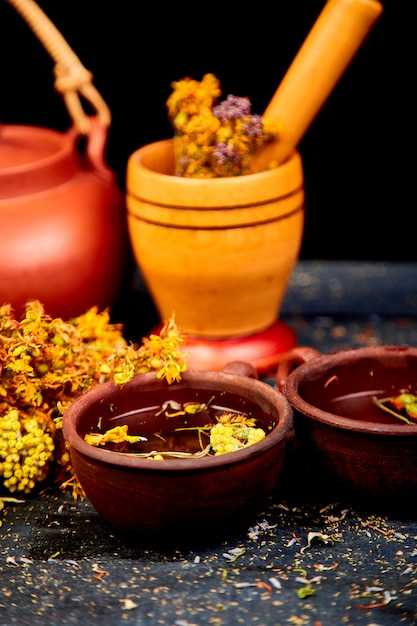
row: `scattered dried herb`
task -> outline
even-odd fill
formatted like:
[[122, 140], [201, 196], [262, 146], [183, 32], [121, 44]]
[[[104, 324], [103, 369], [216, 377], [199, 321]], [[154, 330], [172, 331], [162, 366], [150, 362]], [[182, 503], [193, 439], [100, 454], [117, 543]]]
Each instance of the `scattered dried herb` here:
[[310, 547], [314, 541], [319, 541], [326, 545], [330, 544], [332, 545], [336, 542], [342, 542], [341, 538], [336, 535], [329, 535], [325, 533], [317, 532], [309, 532], [307, 536], [307, 544], [299, 550], [303, 554], [305, 550]]
[[310, 596], [315, 595], [315, 591], [310, 584], [307, 584], [307, 585], [301, 588], [296, 591], [297, 596], [301, 599], [303, 599]]

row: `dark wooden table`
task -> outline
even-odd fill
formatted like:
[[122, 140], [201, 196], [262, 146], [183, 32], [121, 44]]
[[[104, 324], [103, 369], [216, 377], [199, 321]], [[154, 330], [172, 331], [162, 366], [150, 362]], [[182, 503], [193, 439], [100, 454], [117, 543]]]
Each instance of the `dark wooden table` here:
[[[0, 626], [27, 625], [51, 626], [69, 624], [184, 626], [250, 626], [393, 626], [417, 624], [417, 519], [380, 511], [355, 509], [342, 493], [333, 493], [314, 483], [297, 467], [295, 483], [291, 468], [287, 466], [266, 510], [255, 519], [252, 527], [213, 546], [202, 537], [200, 545], [184, 549], [176, 546], [160, 550], [147, 546], [144, 536], [129, 542], [104, 523], [87, 500], [74, 501], [69, 494], [49, 490], [18, 503], [7, 502], [0, 514]], [[296, 268], [282, 310], [282, 317], [296, 332], [299, 345], [310, 345], [323, 352], [365, 345], [417, 345], [417, 264], [303, 261]], [[126, 333], [134, 340], [144, 336], [158, 320], [139, 278], [114, 313], [125, 322]]]

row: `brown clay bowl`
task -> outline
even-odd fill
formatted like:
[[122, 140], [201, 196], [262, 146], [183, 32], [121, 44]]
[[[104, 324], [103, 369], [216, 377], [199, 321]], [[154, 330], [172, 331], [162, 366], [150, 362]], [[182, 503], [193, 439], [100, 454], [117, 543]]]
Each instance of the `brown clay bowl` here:
[[[222, 372], [190, 371], [183, 373], [181, 382], [169, 385], [152, 373], [138, 375], [122, 388], [108, 382], [79, 397], [66, 412], [63, 419], [63, 434], [69, 445], [74, 469], [87, 496], [96, 510], [110, 525], [142, 541], [179, 542], [229, 534], [254, 523], [275, 487], [284, 459], [287, 435], [292, 431], [292, 409], [283, 395], [272, 387], [252, 377], [234, 373], [237, 367], [226, 368]], [[163, 433], [166, 439], [168, 431], [183, 425], [175, 419], [154, 415], [165, 401], [208, 403], [213, 396], [212, 406], [221, 406], [252, 415], [267, 433], [263, 440], [236, 452], [199, 458], [153, 460], [126, 455], [90, 445], [83, 439], [86, 433], [97, 432], [99, 422], [103, 432], [117, 425], [128, 424], [130, 433], [153, 437], [154, 433]], [[198, 425], [198, 416], [188, 416], [187, 426]]]
[[296, 348], [285, 355], [277, 370], [277, 386], [285, 395], [294, 409], [294, 427], [298, 449], [299, 461], [318, 471], [317, 480], [330, 481], [334, 479], [340, 496], [347, 494], [359, 503], [388, 509], [416, 511], [417, 483], [417, 425], [407, 425], [376, 407], [371, 397], [381, 398], [396, 395], [404, 391], [417, 395], [417, 348], [382, 346], [346, 350], [324, 355], [311, 348], [303, 347]]

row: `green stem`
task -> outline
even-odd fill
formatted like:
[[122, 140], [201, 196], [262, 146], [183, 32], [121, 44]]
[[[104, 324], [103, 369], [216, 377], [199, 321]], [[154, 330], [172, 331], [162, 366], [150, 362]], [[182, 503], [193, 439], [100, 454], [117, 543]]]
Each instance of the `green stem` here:
[[380, 399], [373, 397], [372, 400], [375, 405], [382, 410], [390, 414], [396, 418], [404, 422], [409, 425], [416, 425], [415, 423], [409, 420], [401, 414], [391, 409], [384, 404], [384, 402], [388, 402], [391, 400], [389, 397]]

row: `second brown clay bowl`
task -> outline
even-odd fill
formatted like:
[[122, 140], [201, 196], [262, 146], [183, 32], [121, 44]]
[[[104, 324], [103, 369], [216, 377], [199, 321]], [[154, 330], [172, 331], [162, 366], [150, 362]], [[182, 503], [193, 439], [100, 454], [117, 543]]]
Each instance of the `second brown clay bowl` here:
[[375, 506], [380, 509], [416, 511], [415, 503], [417, 495], [417, 425], [408, 425], [384, 412], [374, 404], [373, 398], [379, 399], [404, 393], [417, 394], [417, 347], [379, 346], [346, 350], [324, 355], [311, 348], [299, 347], [286, 354], [277, 370], [277, 387], [284, 392], [294, 410], [294, 426], [298, 447], [299, 461], [309, 463], [312, 469], [321, 469], [319, 481], [335, 481], [340, 497], [346, 495], [366, 506]]
[[[275, 487], [284, 459], [287, 435], [292, 431], [292, 409], [283, 394], [255, 378], [226, 372], [190, 371], [182, 375], [181, 382], [169, 385], [152, 373], [139, 375], [121, 388], [109, 382], [95, 388], [77, 399], [66, 412], [63, 419], [63, 433], [70, 447], [73, 465], [78, 478], [92, 504], [100, 515], [115, 528], [145, 542], [184, 542], [237, 532], [254, 523]], [[129, 431], [153, 438], [155, 433], [166, 435], [175, 425], [188, 427], [198, 423], [198, 416], [189, 416], [185, 423], [157, 414], [164, 403], [173, 400], [181, 404], [185, 402], [213, 403], [209, 406], [224, 407], [253, 416], [267, 433], [264, 440], [234, 452], [199, 458], [152, 460], [92, 446], [84, 440], [85, 435], [98, 429], [102, 432], [121, 424], [129, 424]]]

